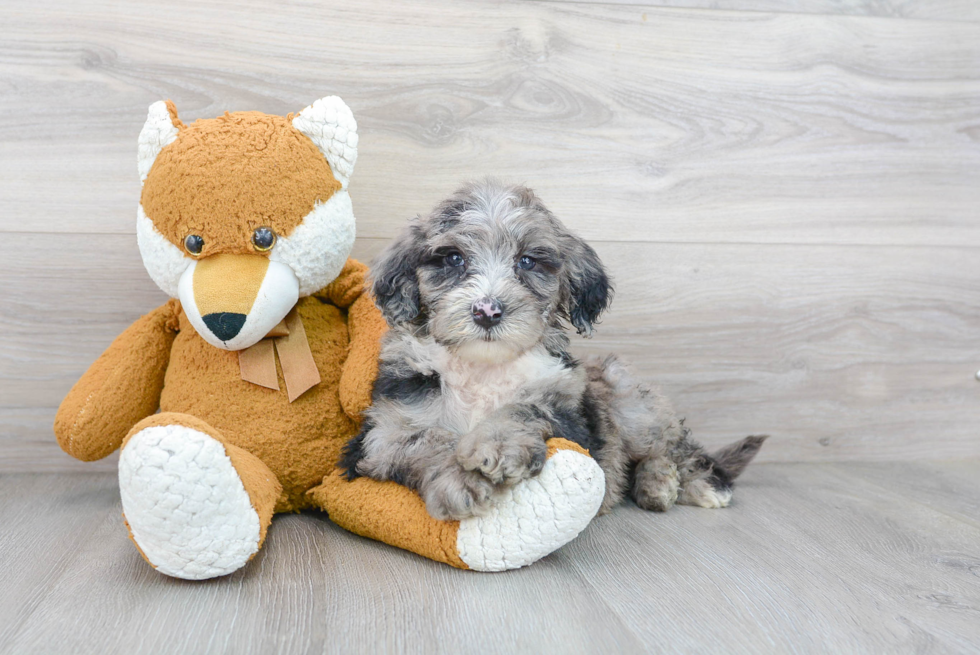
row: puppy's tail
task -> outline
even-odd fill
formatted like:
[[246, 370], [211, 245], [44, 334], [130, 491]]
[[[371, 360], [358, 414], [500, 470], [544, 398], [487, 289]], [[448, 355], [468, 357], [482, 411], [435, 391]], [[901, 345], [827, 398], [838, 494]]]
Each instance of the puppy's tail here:
[[724, 447], [710, 455], [717, 469], [721, 469], [726, 475], [729, 482], [734, 481], [744, 470], [756, 455], [769, 435], [753, 435]]

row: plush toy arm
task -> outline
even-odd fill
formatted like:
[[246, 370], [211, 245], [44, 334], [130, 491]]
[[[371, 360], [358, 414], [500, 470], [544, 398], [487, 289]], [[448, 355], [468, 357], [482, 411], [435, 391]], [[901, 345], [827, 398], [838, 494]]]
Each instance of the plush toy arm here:
[[348, 259], [340, 273], [333, 282], [313, 294], [317, 298], [343, 309], [349, 309], [364, 294], [369, 283], [367, 282], [368, 266], [354, 259]]
[[171, 301], [137, 320], [125, 330], [93, 364], [72, 388], [60, 406], [55, 419], [54, 431], [62, 450], [83, 461], [93, 461], [107, 456], [117, 449], [132, 426], [158, 409], [171, 349], [177, 331], [176, 302]]
[[350, 350], [343, 367], [339, 390], [342, 407], [348, 416], [360, 420], [361, 413], [370, 405], [373, 386], [377, 375], [382, 336], [388, 329], [386, 322], [377, 308], [370, 293], [365, 293], [351, 306], [348, 316], [348, 325], [350, 333]]
[[370, 405], [372, 388], [377, 374], [381, 338], [387, 330], [387, 325], [379, 310], [375, 306], [366, 281], [368, 266], [350, 258], [336, 280], [314, 295], [348, 311], [348, 326], [350, 337], [349, 353], [342, 370], [339, 392], [342, 406], [346, 414], [359, 421], [361, 412]]
[[417, 493], [392, 481], [379, 481], [361, 477], [349, 482], [339, 469], [325, 477], [322, 484], [309, 491], [315, 505], [328, 512], [332, 521], [353, 533], [372, 538], [458, 568], [482, 571], [499, 571], [518, 568], [534, 562], [569, 542], [585, 528], [599, 510], [605, 491], [604, 477], [601, 467], [579, 446], [563, 439], [554, 438], [548, 441], [548, 460], [538, 476], [521, 482], [495, 496], [486, 514], [457, 521], [438, 521], [428, 514], [423, 501]]

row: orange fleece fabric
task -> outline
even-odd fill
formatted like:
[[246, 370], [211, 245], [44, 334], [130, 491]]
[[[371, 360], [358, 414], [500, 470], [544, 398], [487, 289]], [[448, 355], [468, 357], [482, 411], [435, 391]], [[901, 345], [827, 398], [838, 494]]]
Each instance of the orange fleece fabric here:
[[[140, 203], [161, 234], [181, 249], [188, 234], [207, 235], [200, 258], [221, 253], [254, 254], [249, 240], [257, 227], [269, 227], [282, 237], [289, 236], [318, 202], [325, 202], [342, 186], [334, 177], [327, 162], [310, 139], [294, 128], [287, 118], [255, 112], [236, 112], [212, 119], [202, 119], [180, 129], [180, 137], [160, 152], [144, 183]], [[251, 180], [248, 185], [240, 184], [241, 179]]]
[[[457, 548], [458, 521], [439, 521], [428, 514], [423, 501], [417, 493], [393, 482], [379, 482], [366, 478], [347, 481], [339, 471], [335, 471], [310, 493], [320, 507], [327, 511], [332, 521], [351, 532], [414, 552], [430, 559], [463, 569], [469, 568], [459, 555]], [[589, 452], [574, 443], [560, 438], [552, 438], [547, 442], [549, 458], [560, 450], [572, 450], [588, 456]]]
[[171, 349], [178, 327], [176, 313], [178, 302], [171, 300], [138, 320], [123, 332], [96, 361], [73, 387], [60, 406], [55, 418], [54, 431], [63, 450], [77, 459], [90, 462], [106, 457], [120, 447], [123, 439], [135, 423], [157, 411]]
[[91, 460], [108, 455], [145, 427], [177, 424], [200, 431], [222, 443], [244, 486], [259, 517], [261, 545], [274, 513], [321, 507], [341, 527], [459, 568], [468, 568], [456, 552], [457, 521], [439, 521], [430, 517], [417, 493], [393, 483], [361, 478], [350, 483], [335, 468], [344, 445], [358, 431], [360, 412], [369, 405], [382, 337], [388, 327], [365, 288], [366, 266], [350, 259], [335, 282], [297, 304], [322, 381], [290, 404], [278, 360], [279, 391], [242, 381], [237, 352], [220, 350], [205, 342], [190, 324], [179, 303], [172, 300], [137, 321], [118, 338], [71, 390], [57, 413], [55, 428], [60, 444], [69, 454]]
[[387, 327], [363, 286], [367, 266], [350, 259], [336, 281], [315, 295], [298, 300], [297, 307], [322, 381], [290, 404], [281, 367], [277, 360], [278, 391], [242, 381], [237, 352], [214, 348], [195, 332], [177, 301], [172, 300], [137, 321], [116, 340], [71, 390], [56, 415], [55, 431], [63, 450], [83, 460], [101, 459], [117, 449], [134, 424], [158, 410], [196, 417], [220, 435], [219, 441], [252, 453], [273, 472], [283, 487], [276, 504], [276, 512], [300, 510], [312, 504], [305, 492], [317, 485], [333, 470], [344, 445], [359, 429], [360, 411], [370, 403], [370, 392], [376, 373], [380, 338]]

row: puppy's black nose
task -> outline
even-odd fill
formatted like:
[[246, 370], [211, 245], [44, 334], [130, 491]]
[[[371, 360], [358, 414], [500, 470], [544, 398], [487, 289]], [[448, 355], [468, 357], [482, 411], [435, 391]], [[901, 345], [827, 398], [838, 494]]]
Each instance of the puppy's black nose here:
[[503, 314], [503, 309], [499, 302], [495, 299], [484, 297], [474, 302], [472, 306], [472, 314], [474, 322], [481, 327], [488, 330], [499, 323]]
[[246, 314], [223, 312], [208, 314], [202, 317], [203, 321], [216, 337], [222, 341], [227, 341], [234, 338], [241, 330], [247, 318]]

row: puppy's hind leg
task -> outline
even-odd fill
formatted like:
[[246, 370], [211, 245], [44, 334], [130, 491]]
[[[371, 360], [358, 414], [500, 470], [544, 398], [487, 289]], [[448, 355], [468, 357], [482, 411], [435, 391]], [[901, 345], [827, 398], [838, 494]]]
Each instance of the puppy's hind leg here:
[[674, 505], [677, 500], [679, 491], [679, 480], [677, 467], [675, 463], [665, 456], [650, 456], [641, 460], [636, 464], [633, 474], [631, 493], [634, 500], [639, 507], [646, 510], [662, 512], [667, 510]]
[[678, 446], [678, 452], [688, 452], [678, 464], [681, 475], [682, 489], [678, 497], [678, 503], [710, 508], [720, 508], [728, 506], [731, 500], [735, 480], [758, 452], [767, 436], [751, 436], [725, 447], [712, 455], [705, 454], [702, 448], [687, 438], [686, 434]]
[[677, 465], [671, 456], [673, 442], [681, 437], [683, 429], [665, 398], [637, 379], [628, 365], [615, 356], [592, 359], [587, 364], [589, 384], [586, 397], [604, 441], [599, 455], [606, 473], [607, 495], [604, 510], [618, 503], [628, 491], [639, 507], [653, 511], [665, 511], [675, 504], [680, 490], [680, 479]]

